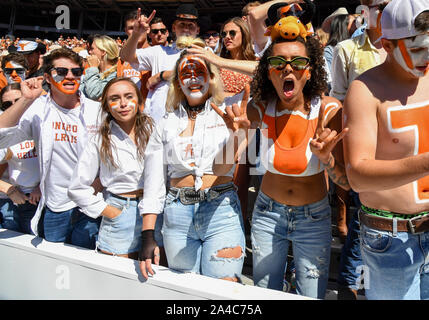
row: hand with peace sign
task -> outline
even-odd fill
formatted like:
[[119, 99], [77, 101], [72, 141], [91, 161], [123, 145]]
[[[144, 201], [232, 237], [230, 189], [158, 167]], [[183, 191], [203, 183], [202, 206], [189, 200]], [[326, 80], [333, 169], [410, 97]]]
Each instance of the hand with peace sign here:
[[322, 163], [326, 164], [331, 160], [332, 151], [340, 140], [346, 135], [349, 129], [345, 128], [338, 134], [336, 130], [332, 130], [329, 128], [325, 128], [324, 125], [325, 112], [325, 107], [326, 103], [322, 102], [319, 112], [318, 121], [315, 133], [313, 138], [310, 142], [310, 148], [313, 154], [314, 154], [319, 158]]
[[150, 28], [150, 23], [154, 17], [156, 13], [156, 10], [153, 10], [150, 16], [146, 17], [141, 15], [141, 8], [138, 8], [137, 12], [137, 16], [134, 22], [133, 29], [133, 34], [142, 35], [142, 34], [146, 34]]
[[234, 132], [238, 131], [240, 129], [248, 129], [250, 126], [250, 122], [247, 116], [247, 105], [249, 97], [250, 92], [250, 88], [249, 84], [246, 84], [242, 100], [240, 107], [236, 104], [234, 104], [225, 108], [225, 113], [220, 110], [214, 103], [211, 103], [212, 108], [215, 110], [218, 115], [222, 117], [225, 122], [226, 126]]

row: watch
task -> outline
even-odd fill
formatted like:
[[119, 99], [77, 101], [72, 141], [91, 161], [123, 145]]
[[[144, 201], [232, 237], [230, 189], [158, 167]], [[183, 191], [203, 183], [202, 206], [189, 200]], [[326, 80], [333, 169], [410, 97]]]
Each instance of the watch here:
[[160, 74], [160, 79], [161, 81], [165, 81], [165, 78], [164, 80], [163, 75], [165, 71], [161, 71]]

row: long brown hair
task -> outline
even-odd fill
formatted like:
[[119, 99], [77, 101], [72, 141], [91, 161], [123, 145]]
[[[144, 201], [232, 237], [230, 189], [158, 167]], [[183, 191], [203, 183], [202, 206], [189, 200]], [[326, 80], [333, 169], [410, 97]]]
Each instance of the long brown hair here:
[[[242, 38], [241, 53], [243, 60], [248, 60], [255, 61], [256, 59], [255, 53], [253, 49], [251, 37], [249, 29], [246, 22], [242, 18], [238, 17], [233, 17], [224, 23], [221, 28], [222, 33], [227, 23], [233, 23], [240, 28]], [[222, 47], [220, 55], [221, 57], [231, 59], [231, 54], [226, 48], [223, 42], [223, 38], [221, 44]]]
[[111, 129], [110, 123], [114, 119], [110, 112], [109, 104], [107, 100], [107, 94], [111, 86], [122, 81], [129, 83], [134, 89], [137, 95], [138, 104], [137, 108], [137, 112], [135, 120], [135, 134], [138, 154], [141, 159], [143, 159], [146, 146], [153, 129], [154, 124], [152, 118], [141, 111], [139, 107], [143, 104], [143, 98], [140, 91], [134, 82], [128, 78], [122, 77], [118, 77], [108, 82], [103, 91], [101, 101], [101, 109], [103, 120], [99, 130], [99, 135], [101, 139], [100, 157], [102, 162], [106, 165], [111, 165], [115, 168], [118, 167], [113, 158], [112, 151], [113, 146], [110, 139]]

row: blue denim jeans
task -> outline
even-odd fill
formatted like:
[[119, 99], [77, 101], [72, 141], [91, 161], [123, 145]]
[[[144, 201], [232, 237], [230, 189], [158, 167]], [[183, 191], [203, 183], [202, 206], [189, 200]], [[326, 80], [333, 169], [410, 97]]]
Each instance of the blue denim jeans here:
[[[361, 272], [363, 264], [361, 255], [360, 240], [360, 225], [358, 215], [358, 210], [355, 211], [348, 225], [348, 230], [346, 239], [341, 252], [338, 274], [337, 283], [342, 286], [357, 290], [360, 288]], [[360, 208], [361, 204], [358, 193], [351, 190], [350, 194], [352, 199], [352, 203], [356, 208]]]
[[106, 217], [102, 217], [97, 243], [97, 248], [113, 254], [127, 254], [139, 251], [141, 244], [142, 218], [138, 209], [138, 200], [131, 200], [119, 199], [109, 194], [106, 199], [106, 203], [121, 210], [121, 213], [116, 217], [112, 219]]
[[360, 230], [361, 234], [361, 252], [364, 265], [365, 295], [368, 300], [380, 300], [384, 299], [395, 300], [412, 300], [429, 299], [429, 231], [421, 234], [413, 234], [406, 232], [398, 232], [394, 234], [391, 232], [377, 230], [361, 224]]
[[34, 205], [27, 201], [24, 204], [16, 205], [16, 209], [18, 217], [18, 221], [20, 230], [20, 232], [28, 234], [32, 234], [33, 233], [31, 229], [31, 221], [34, 216], [37, 209], [37, 205]]
[[287, 258], [290, 241], [292, 242], [295, 267], [296, 271], [296, 289], [298, 294], [311, 297], [323, 299], [325, 295], [329, 275], [330, 251], [332, 238], [331, 233], [331, 210], [327, 196], [318, 202], [302, 206], [290, 206], [276, 202], [260, 191], [256, 200], [253, 214], [251, 235], [252, 239], [253, 269], [253, 279], [256, 286], [278, 290], [282, 290], [285, 271], [287, 266]]
[[[167, 194], [164, 211], [164, 221], [162, 231], [165, 250], [169, 268], [186, 272], [192, 272], [215, 278], [240, 278], [244, 261], [245, 247], [245, 241], [243, 221], [238, 196], [235, 190], [231, 190], [220, 195], [216, 198], [205, 200], [195, 204], [186, 205], [182, 204], [179, 198], [175, 198], [171, 193]], [[241, 249], [240, 257], [223, 258], [218, 256], [219, 251], [228, 248], [236, 248], [238, 245]]]
[[78, 207], [73, 208], [69, 210], [61, 212], [55, 212], [46, 207], [45, 206], [43, 221], [43, 231], [44, 237], [47, 241], [56, 242], [63, 242], [90, 249], [95, 249], [96, 240], [98, 233], [101, 218], [94, 219], [89, 217], [80, 211]]
[[2, 228], [11, 230], [16, 231], [20, 231], [19, 228], [19, 220], [18, 215], [16, 209], [16, 207], [10, 199], [0, 199], [0, 213], [1, 217], [0, 222], [0, 227]]

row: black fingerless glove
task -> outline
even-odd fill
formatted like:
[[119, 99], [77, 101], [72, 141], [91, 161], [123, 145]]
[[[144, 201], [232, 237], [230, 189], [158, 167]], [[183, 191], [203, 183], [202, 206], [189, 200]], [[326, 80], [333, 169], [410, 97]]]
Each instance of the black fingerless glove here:
[[154, 238], [154, 230], [145, 230], [141, 232], [141, 246], [139, 252], [139, 261], [144, 261], [147, 259], [154, 259], [154, 250], [157, 246], [157, 244]]

